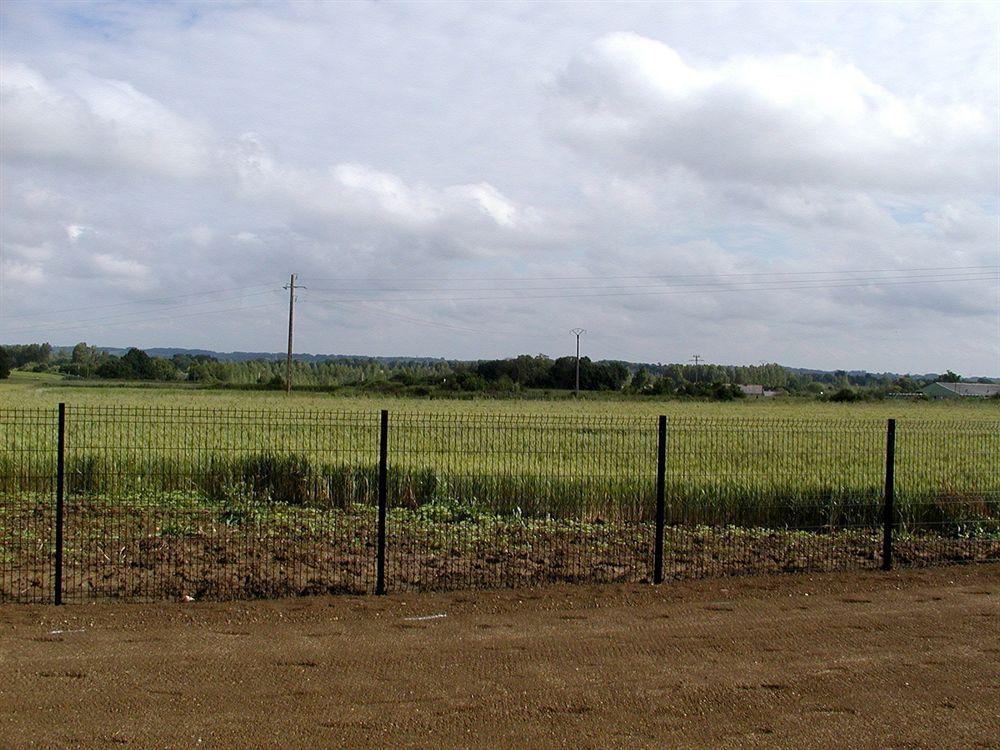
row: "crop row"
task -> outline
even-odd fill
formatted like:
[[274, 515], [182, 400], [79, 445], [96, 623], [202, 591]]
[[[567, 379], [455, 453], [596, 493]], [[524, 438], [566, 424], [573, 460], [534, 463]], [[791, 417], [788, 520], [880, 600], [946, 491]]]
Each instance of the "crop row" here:
[[[101, 498], [110, 505], [130, 497], [154, 504], [177, 494], [217, 507], [252, 508], [271, 505], [343, 510], [377, 503], [377, 464], [316, 463], [301, 453], [258, 453], [242, 456], [216, 455], [199, 464], [162, 457], [135, 462], [92, 455], [73, 455], [67, 460], [65, 489], [69, 498]], [[456, 472], [430, 466], [389, 467], [387, 474], [389, 506], [423, 510], [446, 522], [492, 516], [570, 519], [586, 523], [651, 521], [655, 514], [655, 479], [650, 476], [609, 476], [574, 474]], [[740, 482], [724, 475], [668, 477], [665, 488], [667, 524], [822, 529], [876, 526], [882, 519], [882, 487], [876, 476], [871, 482], [840, 480], [836, 477], [746, 477]], [[997, 476], [984, 475], [982, 481], [957, 485], [951, 482], [899, 489], [896, 500], [897, 515], [904, 528], [932, 530], [951, 535], [1000, 532], [1000, 487]], [[53, 491], [53, 466], [34, 465], [28, 472], [16, 472], [0, 458], [0, 497]]]

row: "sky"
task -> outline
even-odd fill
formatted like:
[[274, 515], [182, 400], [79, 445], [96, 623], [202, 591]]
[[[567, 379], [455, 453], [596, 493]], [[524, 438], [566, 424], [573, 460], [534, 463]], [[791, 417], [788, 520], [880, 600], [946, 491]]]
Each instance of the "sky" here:
[[286, 344], [289, 276], [297, 273], [295, 350], [314, 353], [491, 358], [528, 353], [573, 354], [577, 326], [585, 356], [649, 362], [779, 363], [804, 367], [1000, 376], [1000, 6], [987, 3], [306, 3], [48, 2], [5, 0], [0, 10], [0, 342], [281, 351]]

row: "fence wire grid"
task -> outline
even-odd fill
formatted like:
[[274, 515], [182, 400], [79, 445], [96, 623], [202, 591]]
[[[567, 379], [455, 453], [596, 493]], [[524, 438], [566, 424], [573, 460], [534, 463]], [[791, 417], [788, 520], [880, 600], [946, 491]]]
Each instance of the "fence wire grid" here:
[[1000, 560], [1000, 422], [850, 421], [727, 418], [550, 417], [339, 412], [273, 412], [184, 408], [64, 407], [0, 410], [0, 602], [249, 598], [291, 595], [527, 586], [548, 582], [642, 582], [707, 576]]

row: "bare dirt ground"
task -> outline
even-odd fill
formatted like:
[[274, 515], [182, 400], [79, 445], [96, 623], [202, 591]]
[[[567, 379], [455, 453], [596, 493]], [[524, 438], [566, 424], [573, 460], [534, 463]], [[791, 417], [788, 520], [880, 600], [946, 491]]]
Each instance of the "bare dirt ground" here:
[[1000, 747], [1000, 565], [970, 565], [888, 573], [860, 572], [717, 579], [651, 585], [560, 585], [533, 589], [371, 597], [341, 596], [235, 603], [0, 606], [0, 748], [43, 747], [295, 748], [330, 747], [879, 747]]
[[[78, 509], [64, 521], [63, 596], [69, 604], [103, 599], [176, 600], [189, 596], [200, 601], [294, 596], [305, 594], [374, 592], [377, 526], [374, 507], [361, 514], [282, 507], [280, 515], [255, 522], [228, 523], [220, 519], [220, 507], [180, 511], [167, 507], [121, 507], [77, 500]], [[581, 523], [565, 520], [488, 518], [473, 522], [443, 522], [410, 517], [390, 517], [387, 527], [387, 585], [389, 591], [435, 591], [537, 586], [554, 583], [637, 583], [652, 580], [653, 523]], [[839, 529], [775, 529], [739, 527], [667, 526], [664, 537], [664, 570], [669, 579], [794, 572], [812, 573], [879, 568], [883, 541], [879, 528], [848, 525]], [[4, 507], [0, 496], [0, 602], [53, 602], [54, 521], [48, 501], [13, 502]], [[896, 533], [894, 557], [902, 566], [957, 562], [1000, 563], [1000, 538], [985, 533], [971, 538]]]

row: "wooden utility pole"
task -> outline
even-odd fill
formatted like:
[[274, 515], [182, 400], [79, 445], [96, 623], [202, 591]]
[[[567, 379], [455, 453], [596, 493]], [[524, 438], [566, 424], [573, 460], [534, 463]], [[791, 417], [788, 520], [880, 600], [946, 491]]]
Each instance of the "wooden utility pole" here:
[[289, 284], [284, 287], [289, 290], [288, 336], [286, 364], [286, 394], [290, 394], [292, 386], [292, 367], [293, 345], [294, 296], [296, 285], [296, 274], [292, 273]]
[[574, 394], [577, 399], [579, 397], [580, 383], [580, 338], [581, 334], [586, 333], [585, 329], [579, 328], [575, 328], [570, 330], [576, 337], [576, 365], [575, 390]]

